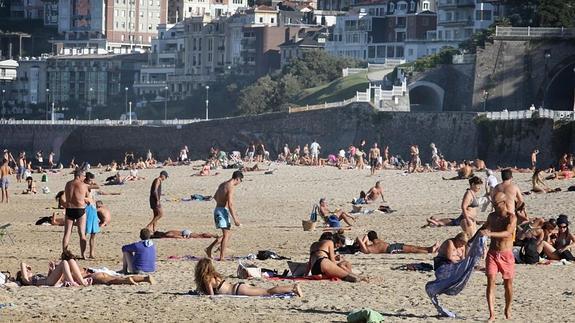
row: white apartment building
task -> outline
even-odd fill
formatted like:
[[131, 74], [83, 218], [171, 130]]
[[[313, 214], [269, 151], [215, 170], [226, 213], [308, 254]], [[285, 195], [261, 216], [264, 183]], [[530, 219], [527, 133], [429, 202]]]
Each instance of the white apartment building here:
[[172, 23], [178, 22], [190, 17], [208, 15], [213, 18], [217, 18], [223, 16], [228, 16], [238, 11], [238, 9], [243, 9], [248, 8], [248, 0], [169, 0], [169, 22]]
[[480, 30], [488, 28], [495, 20], [498, 14], [496, 11], [497, 8], [491, 4], [480, 0], [437, 0], [438, 10], [438, 17], [437, 38], [446, 41], [451, 42], [451, 46], [457, 47], [458, 44], [465, 40], [469, 39], [472, 35]]
[[371, 20], [366, 11], [364, 10], [350, 10], [348, 14], [336, 17], [336, 22], [333, 29], [332, 38], [326, 42], [325, 47], [326, 52], [336, 56], [348, 57], [359, 60], [367, 60], [368, 34], [371, 30]]
[[146, 97], [152, 100], [159, 98], [173, 98], [178, 96], [175, 90], [178, 86], [173, 83], [168, 83], [168, 78], [178, 74], [183, 74], [184, 62], [184, 47], [185, 43], [184, 32], [184, 23], [180, 22], [176, 24], [161, 24], [157, 28], [158, 35], [152, 39], [152, 48], [149, 57], [149, 63], [141, 67], [139, 79], [134, 83], [134, 89], [137, 95]]

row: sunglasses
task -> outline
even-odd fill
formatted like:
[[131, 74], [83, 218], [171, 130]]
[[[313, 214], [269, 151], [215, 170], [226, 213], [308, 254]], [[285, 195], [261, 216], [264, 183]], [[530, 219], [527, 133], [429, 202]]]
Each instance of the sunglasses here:
[[558, 227], [563, 229], [569, 227], [566, 225], [562, 225], [558, 226]]

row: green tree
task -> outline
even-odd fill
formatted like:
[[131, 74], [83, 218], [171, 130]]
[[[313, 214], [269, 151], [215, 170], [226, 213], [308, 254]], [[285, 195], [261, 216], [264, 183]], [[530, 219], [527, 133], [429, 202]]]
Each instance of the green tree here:
[[573, 27], [575, 20], [575, 0], [541, 0], [538, 9], [540, 27]]
[[249, 86], [241, 91], [238, 100], [238, 109], [240, 114], [258, 114], [278, 110], [279, 108], [277, 104], [277, 82], [272, 79], [269, 75], [267, 75], [258, 79], [255, 84]]
[[510, 19], [512, 26], [523, 27], [531, 26], [532, 27], [537, 27], [539, 24], [539, 17], [537, 13], [537, 9], [539, 4], [541, 0], [505, 0], [501, 3], [506, 7], [507, 17]]

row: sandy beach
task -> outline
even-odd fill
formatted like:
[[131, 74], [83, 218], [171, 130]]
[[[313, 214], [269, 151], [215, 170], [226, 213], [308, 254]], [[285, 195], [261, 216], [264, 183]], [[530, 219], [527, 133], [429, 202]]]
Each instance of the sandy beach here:
[[[183, 295], [195, 288], [193, 273], [196, 262], [187, 260], [168, 260], [169, 256], [202, 255], [211, 239], [172, 240], [157, 240], [158, 259], [155, 285], [142, 284], [135, 286], [92, 286], [84, 288], [24, 287], [11, 290], [0, 288], [0, 303], [14, 303], [13, 307], [0, 309], [0, 321], [56, 321], [169, 322], [182, 321], [207, 322], [345, 322], [347, 313], [364, 306], [382, 313], [388, 321], [437, 321], [438, 317], [424, 290], [425, 283], [433, 279], [433, 272], [424, 273], [392, 270], [396, 266], [417, 262], [432, 263], [432, 255], [350, 255], [346, 257], [354, 267], [370, 278], [370, 282], [356, 283], [317, 281], [301, 282], [304, 297], [288, 299], [236, 298], [216, 298]], [[318, 239], [321, 231], [303, 232], [300, 220], [308, 218], [312, 207], [322, 197], [326, 197], [331, 207], [351, 211], [351, 200], [379, 180], [383, 182], [387, 203], [398, 212], [387, 215], [379, 212], [360, 216], [357, 224], [346, 234], [350, 239], [375, 229], [383, 240], [428, 246], [454, 236], [460, 227], [421, 228], [428, 216], [457, 217], [460, 201], [468, 185], [466, 181], [443, 181], [441, 177], [456, 174], [443, 172], [403, 175], [401, 171], [383, 171], [369, 177], [369, 170], [339, 170], [333, 167], [280, 166], [273, 175], [256, 172], [247, 173], [236, 193], [236, 207], [243, 226], [233, 227], [230, 247], [233, 255], [242, 256], [268, 248], [295, 261], [307, 262], [310, 243]], [[63, 227], [33, 225], [39, 217], [50, 215], [55, 204], [54, 196], [72, 176], [66, 170], [61, 174], [49, 174], [48, 183], [40, 183], [40, 174], [34, 175], [39, 187], [49, 186], [51, 194], [20, 195], [26, 184], [11, 178], [11, 203], [0, 205], [0, 224], [11, 222], [15, 245], [5, 241], [0, 247], [0, 270], [16, 273], [20, 260], [29, 263], [36, 272], [46, 272], [49, 261], [60, 257]], [[575, 264], [567, 265], [517, 265], [513, 309], [514, 320], [518, 322], [565, 322], [575, 315]], [[121, 246], [138, 240], [139, 231], [151, 220], [148, 197], [151, 181], [161, 170], [144, 170], [139, 173], [147, 178], [120, 186], [101, 186], [105, 192], [122, 192], [121, 196], [101, 196], [112, 212], [112, 223], [96, 237], [96, 260], [81, 260], [80, 266], [121, 269]], [[171, 176], [163, 184], [164, 198], [177, 201], [163, 202], [166, 216], [160, 221], [160, 230], [189, 228], [194, 232], [220, 233], [214, 226], [212, 213], [214, 202], [179, 202], [192, 194], [212, 195], [220, 182], [230, 178], [232, 170], [223, 170], [218, 176], [200, 177], [190, 175], [196, 172], [189, 166], [165, 167]], [[456, 296], [440, 296], [444, 305], [460, 316], [458, 320], [475, 321], [488, 319], [485, 291], [486, 279], [484, 273], [475, 272], [464, 292]], [[555, 217], [562, 212], [575, 221], [575, 205], [571, 200], [575, 193], [565, 191], [568, 186], [575, 184], [573, 180], [549, 181], [549, 186], [563, 188], [561, 193], [525, 196], [530, 216]], [[235, 283], [237, 261], [216, 262], [216, 269]], [[261, 267], [282, 271], [287, 268], [286, 261], [274, 260], [256, 262]], [[515, 174], [516, 182], [524, 192], [530, 189], [530, 174]], [[503, 319], [503, 287], [498, 282], [496, 312]], [[72, 252], [79, 254], [78, 236], [74, 231], [70, 245]], [[256, 280], [257, 287], [292, 282]], [[99, 184], [110, 174], [95, 170], [96, 179]], [[488, 214], [480, 213], [479, 218], [484, 220]]]

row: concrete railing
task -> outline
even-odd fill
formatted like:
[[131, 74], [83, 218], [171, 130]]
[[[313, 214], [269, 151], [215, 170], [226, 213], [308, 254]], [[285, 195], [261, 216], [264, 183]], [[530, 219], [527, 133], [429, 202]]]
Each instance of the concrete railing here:
[[344, 77], [348, 77], [346, 76], [362, 73], [367, 73], [368, 71], [368, 69], [364, 68], [345, 68], [343, 69], [342, 70], [342, 76]]
[[567, 38], [575, 38], [575, 28], [555, 28], [533, 27], [503, 27], [497, 26], [495, 37], [507, 37], [530, 38], [548, 38], [552, 37]]
[[357, 94], [355, 97], [345, 100], [337, 102], [327, 103], [315, 105], [308, 105], [300, 107], [288, 107], [288, 113], [292, 113], [324, 109], [332, 108], [343, 107], [355, 102], [369, 102], [369, 97], [366, 101], [364, 97], [360, 98]]
[[[105, 120], [53, 120], [55, 121], [47, 120], [0, 120], [0, 125], [64, 125], [73, 126], [77, 125], [86, 126], [118, 126], [129, 125], [129, 120], [111, 120], [107, 119]], [[203, 119], [176, 119], [172, 120], [132, 120], [132, 125], [162, 126], [169, 125], [183, 125], [203, 121]]]
[[575, 120], [575, 111], [560, 111], [545, 109], [540, 108], [535, 110], [506, 111], [488, 112], [480, 113], [480, 115], [483, 115], [490, 119], [495, 120], [504, 120], [523, 119], [527, 119], [531, 118], [535, 115], [540, 118], [547, 118], [555, 120]]

